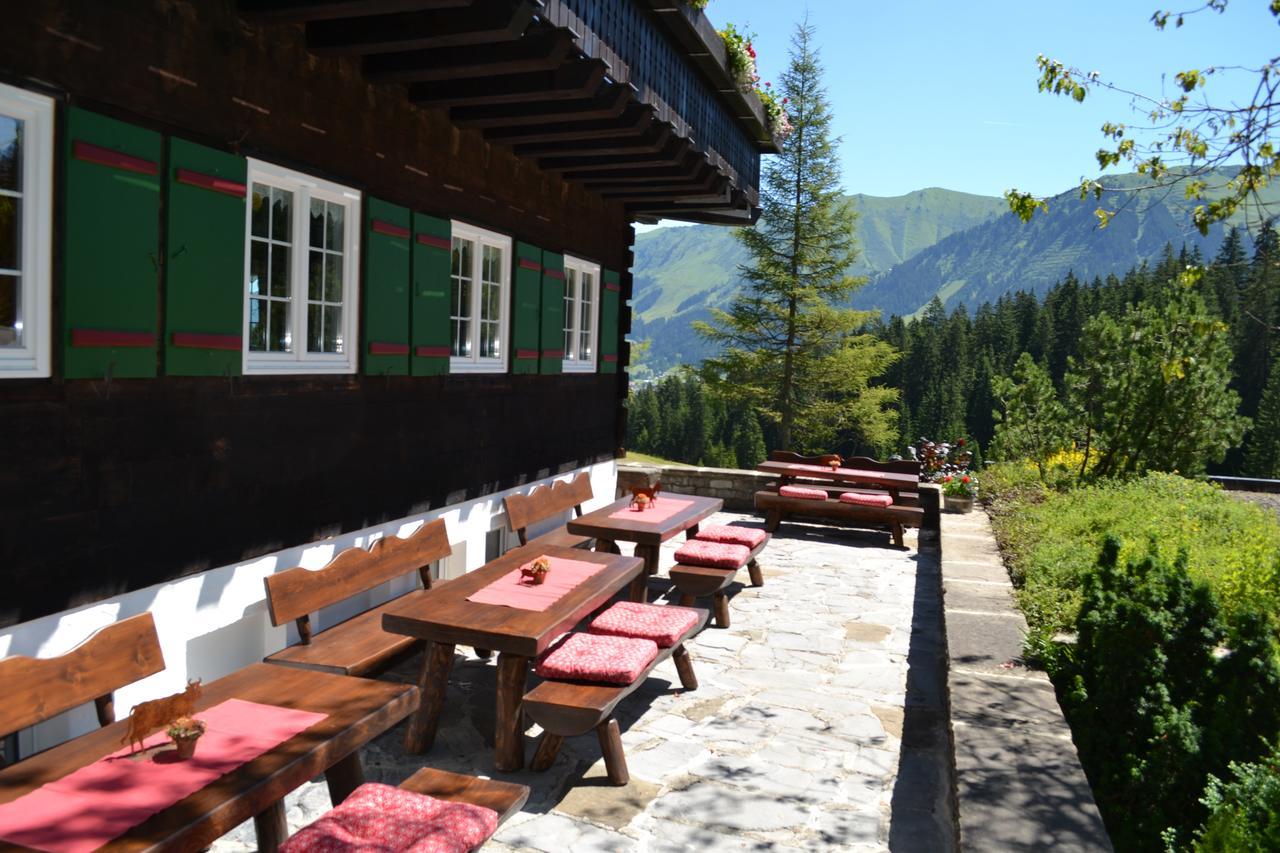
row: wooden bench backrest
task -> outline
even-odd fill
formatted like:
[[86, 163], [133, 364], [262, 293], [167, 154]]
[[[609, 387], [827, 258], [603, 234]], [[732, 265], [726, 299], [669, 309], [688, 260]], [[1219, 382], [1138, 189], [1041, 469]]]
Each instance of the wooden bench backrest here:
[[843, 467], [862, 470], [913, 475], [918, 477], [920, 472], [920, 462], [913, 460], [881, 461], [861, 456], [845, 458], [835, 454], [826, 454], [818, 456], [805, 456], [789, 451], [774, 450], [769, 455], [770, 461], [800, 464], [819, 465], [826, 466], [832, 459], [841, 460]]
[[571, 509], [578, 515], [582, 515], [581, 504], [594, 497], [588, 472], [582, 472], [569, 481], [558, 481], [548, 486], [535, 487], [528, 495], [510, 494], [503, 500], [510, 528], [518, 534], [522, 544], [526, 544], [526, 531], [527, 527]]
[[355, 547], [344, 550], [318, 571], [295, 567], [265, 578], [268, 604], [272, 624], [278, 626], [295, 619], [304, 643], [310, 641], [310, 614], [415, 570], [420, 573], [424, 587], [430, 587], [429, 563], [451, 554], [444, 519], [424, 523], [409, 539], [386, 535], [367, 549]]
[[66, 654], [52, 658], [11, 657], [0, 659], [0, 692], [5, 698], [0, 704], [0, 737], [49, 719], [63, 712], [91, 701], [95, 702], [100, 724], [105, 725], [114, 721], [113, 690], [164, 670], [165, 665], [152, 614], [144, 613], [102, 628]]

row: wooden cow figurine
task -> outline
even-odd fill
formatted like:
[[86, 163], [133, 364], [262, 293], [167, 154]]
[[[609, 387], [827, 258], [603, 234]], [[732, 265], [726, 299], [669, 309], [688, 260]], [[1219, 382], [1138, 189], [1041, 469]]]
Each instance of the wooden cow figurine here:
[[630, 505], [636, 505], [641, 495], [646, 497], [650, 505], [656, 502], [657, 496], [661, 488], [661, 481], [656, 481], [653, 486], [647, 488], [643, 487], [631, 487], [632, 497]]
[[122, 742], [128, 742], [133, 753], [135, 751], [134, 744], [140, 749], [146, 736], [156, 729], [166, 726], [176, 718], [190, 716], [194, 713], [195, 702], [202, 696], [201, 680], [197, 679], [188, 682], [186, 689], [182, 692], [163, 698], [142, 702], [133, 707], [128, 717], [129, 727], [126, 735]]

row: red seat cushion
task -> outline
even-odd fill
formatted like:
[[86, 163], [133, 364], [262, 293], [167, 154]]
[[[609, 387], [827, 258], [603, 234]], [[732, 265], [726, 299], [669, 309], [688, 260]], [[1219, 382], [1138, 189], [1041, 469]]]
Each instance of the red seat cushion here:
[[626, 685], [635, 682], [657, 655], [659, 646], [652, 640], [648, 639], [580, 633], [573, 633], [551, 648], [535, 666], [536, 673], [543, 678], [591, 681]]
[[341, 804], [298, 832], [280, 847], [281, 853], [332, 853], [357, 850], [384, 853], [407, 851], [414, 853], [464, 853], [483, 844], [497, 829], [498, 815], [494, 810], [466, 803], [446, 801], [383, 784], [365, 783], [359, 787]]
[[588, 627], [591, 634], [641, 638], [653, 641], [660, 648], [671, 648], [684, 633], [698, 621], [699, 615], [694, 609], [676, 606], [662, 606], [624, 601], [616, 603], [593, 620]]
[[780, 487], [779, 494], [783, 496], [796, 498], [818, 500], [824, 500], [828, 497], [827, 493], [824, 489], [789, 485]]
[[678, 563], [690, 565], [729, 569], [737, 569], [746, 564], [750, 558], [750, 549], [743, 545], [709, 542], [696, 539], [686, 541], [676, 552], [675, 556]]
[[768, 539], [769, 534], [762, 529], [727, 525], [709, 525], [700, 529], [695, 538], [696, 540], [742, 545], [753, 550]]
[[868, 506], [883, 507], [888, 507], [892, 505], [893, 501], [891, 496], [887, 494], [869, 494], [853, 492], [846, 492], [839, 495], [839, 500], [845, 503]]

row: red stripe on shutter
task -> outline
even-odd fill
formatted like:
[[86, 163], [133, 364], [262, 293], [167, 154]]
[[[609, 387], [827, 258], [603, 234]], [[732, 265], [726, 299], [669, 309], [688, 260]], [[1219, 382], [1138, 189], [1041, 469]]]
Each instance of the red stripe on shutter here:
[[520, 268], [536, 271], [541, 271], [542, 269], [541, 265], [534, 261], [527, 259], [520, 259], [519, 264]]
[[514, 356], [518, 359], [536, 359], [539, 354], [537, 349], [517, 349]]
[[408, 344], [404, 344], [384, 342], [371, 342], [369, 345], [369, 354], [374, 355], [388, 355], [392, 356], [407, 355], [410, 349]]
[[564, 274], [562, 270], [544, 269], [544, 275], [557, 280], [564, 280]]
[[448, 346], [418, 346], [415, 350], [415, 355], [422, 357], [447, 357], [451, 356], [451, 348]]
[[564, 358], [564, 350], [544, 350], [542, 354], [543, 357], [552, 358]]
[[410, 229], [395, 225], [395, 224], [376, 219], [371, 222], [371, 227], [374, 232], [398, 238], [407, 239], [410, 235]]
[[620, 285], [610, 283], [605, 285], [606, 290], [616, 292], [620, 292], [621, 288]]
[[608, 362], [616, 362], [618, 359], [617, 355], [603, 355], [602, 357], [603, 361]]
[[71, 334], [71, 345], [77, 347], [106, 347], [137, 348], [154, 347], [156, 339], [154, 333], [84, 329], [72, 329]]
[[73, 145], [73, 156], [77, 159], [105, 166], [148, 175], [157, 175], [159, 170], [156, 163], [148, 160], [80, 141], [76, 141]]
[[186, 169], [178, 168], [175, 179], [180, 183], [241, 198], [246, 197], [246, 184], [231, 181]]
[[174, 332], [170, 338], [174, 347], [236, 351], [242, 348], [242, 338], [238, 335], [233, 335], [202, 333]]
[[416, 238], [417, 242], [423, 245], [445, 250], [451, 250], [452, 245], [449, 239], [427, 234], [419, 234]]

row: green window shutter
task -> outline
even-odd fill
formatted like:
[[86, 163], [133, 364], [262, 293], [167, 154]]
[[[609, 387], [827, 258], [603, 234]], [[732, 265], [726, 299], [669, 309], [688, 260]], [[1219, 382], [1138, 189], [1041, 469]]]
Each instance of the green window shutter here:
[[619, 326], [619, 307], [621, 296], [620, 279], [617, 272], [605, 269], [602, 273], [601, 314], [599, 329], [599, 340], [600, 362], [597, 370], [602, 373], [616, 373], [618, 369], [618, 344], [621, 336]]
[[102, 378], [109, 371], [113, 377], [155, 377], [157, 360], [159, 227], [161, 135], [74, 107], [68, 111], [66, 150], [63, 313], [65, 354], [64, 373], [67, 378]]
[[170, 139], [168, 175], [165, 347], [166, 374], [187, 376], [238, 375], [242, 373], [245, 288], [246, 196], [247, 160], [179, 139]]
[[411, 279], [411, 214], [409, 210], [374, 198], [366, 198], [365, 272], [363, 344], [364, 348], [364, 373], [375, 375], [408, 375], [410, 371], [410, 307], [409, 290]]
[[563, 255], [544, 250], [541, 301], [541, 355], [539, 372], [543, 374], [558, 374], [562, 373], [564, 338], [564, 299], [565, 291]]
[[412, 271], [413, 277], [411, 373], [415, 376], [448, 374], [451, 349], [451, 226], [447, 220], [413, 213]]
[[512, 351], [512, 372], [516, 374], [532, 374], [538, 372], [540, 354], [539, 347], [541, 312], [542, 250], [527, 243], [517, 242], [515, 246], [516, 262], [514, 281]]

